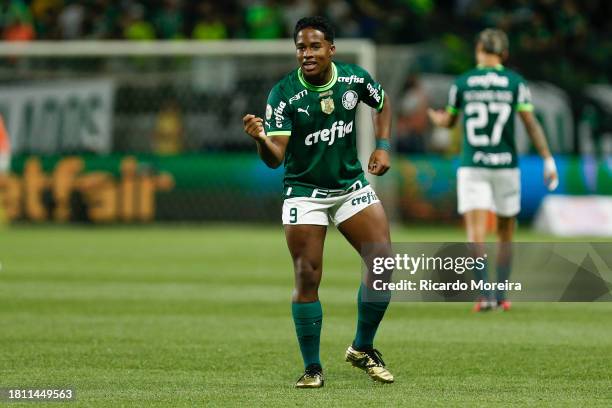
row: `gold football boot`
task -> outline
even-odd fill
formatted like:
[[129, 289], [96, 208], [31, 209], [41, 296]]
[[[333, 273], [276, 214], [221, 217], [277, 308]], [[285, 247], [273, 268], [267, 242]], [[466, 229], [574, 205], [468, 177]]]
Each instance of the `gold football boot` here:
[[394, 376], [386, 369], [384, 361], [382, 359], [382, 355], [378, 350], [374, 349], [364, 352], [355, 350], [351, 345], [346, 352], [345, 359], [348, 363], [349, 361], [353, 366], [363, 370], [369, 375], [372, 380], [384, 383], [394, 383]]
[[312, 365], [307, 367], [304, 374], [298, 379], [295, 385], [296, 388], [320, 388], [324, 386], [324, 378], [322, 370], [320, 366], [316, 365]]

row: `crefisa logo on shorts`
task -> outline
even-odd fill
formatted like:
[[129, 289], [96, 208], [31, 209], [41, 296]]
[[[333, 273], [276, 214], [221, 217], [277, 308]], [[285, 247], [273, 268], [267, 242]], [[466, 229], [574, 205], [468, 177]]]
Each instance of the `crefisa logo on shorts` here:
[[364, 204], [369, 204], [379, 199], [378, 198], [377, 196], [373, 191], [370, 191], [357, 197], [351, 200], [351, 205], [353, 206], [357, 206], [363, 203]]

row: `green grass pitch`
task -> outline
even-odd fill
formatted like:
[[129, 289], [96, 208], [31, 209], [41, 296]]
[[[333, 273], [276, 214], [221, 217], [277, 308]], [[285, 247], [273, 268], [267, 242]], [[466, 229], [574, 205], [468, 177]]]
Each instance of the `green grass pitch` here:
[[[297, 390], [292, 387], [302, 368], [290, 312], [292, 269], [281, 226], [190, 226], [110, 228], [60, 227], [13, 227], [0, 231], [0, 387], [42, 387], [68, 385], [76, 388], [77, 402], [51, 405], [56, 406], [358, 406], [520, 406], [579, 407], [612, 406], [612, 304], [518, 303], [510, 313], [471, 314], [469, 304], [392, 303], [376, 341], [396, 379], [395, 385], [378, 385], [343, 361], [343, 354], [353, 336], [355, 325], [355, 297], [360, 275], [359, 258], [336, 231], [328, 232], [321, 297], [324, 310], [322, 354], [327, 384], [321, 390]], [[459, 228], [395, 228], [394, 241], [443, 241], [464, 240]], [[531, 233], [519, 231], [518, 240], [546, 239]]]

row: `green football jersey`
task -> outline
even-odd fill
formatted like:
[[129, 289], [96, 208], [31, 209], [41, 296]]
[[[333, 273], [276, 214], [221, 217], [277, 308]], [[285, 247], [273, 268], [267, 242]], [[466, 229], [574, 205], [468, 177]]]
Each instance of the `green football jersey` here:
[[327, 84], [320, 86], [309, 84], [303, 76], [300, 68], [288, 74], [273, 87], [268, 98], [265, 115], [265, 129], [268, 136], [290, 136], [286, 151], [284, 163], [285, 168], [284, 185], [286, 197], [325, 197], [341, 194], [367, 185], [357, 151], [356, 107], [359, 102], [364, 102], [371, 107], [381, 111], [384, 101], [384, 92], [380, 84], [374, 81], [366, 71], [357, 65], [336, 62], [332, 64], [332, 78]]
[[523, 78], [518, 74], [500, 65], [496, 67], [484, 67], [480, 66], [465, 73], [456, 79], [449, 92], [447, 111], [456, 115], [461, 109], [463, 113], [462, 126], [463, 136], [461, 162], [461, 166], [495, 168], [512, 168], [518, 166], [514, 133], [515, 111], [532, 111], [533, 107], [529, 90]]

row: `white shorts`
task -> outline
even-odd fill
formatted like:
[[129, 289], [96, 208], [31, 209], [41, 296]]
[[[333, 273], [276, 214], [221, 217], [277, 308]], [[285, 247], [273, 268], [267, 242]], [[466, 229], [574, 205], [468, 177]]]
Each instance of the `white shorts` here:
[[336, 226], [372, 204], [380, 202], [376, 194], [369, 184], [367, 186], [360, 189], [343, 195], [325, 198], [299, 197], [290, 198], [284, 200], [282, 212], [282, 221], [284, 225], [293, 225], [306, 224], [321, 225], [328, 226], [330, 219]]
[[463, 214], [471, 210], [482, 209], [494, 211], [498, 216], [509, 217], [516, 216], [520, 211], [520, 200], [521, 196], [520, 185], [520, 171], [518, 168], [502, 169], [494, 169], [471, 167], [460, 167], [457, 172], [458, 213]]

